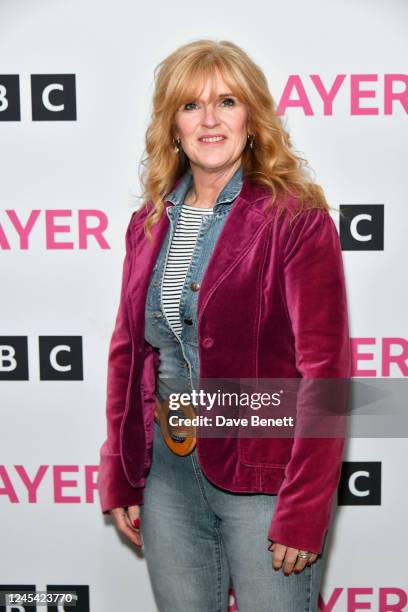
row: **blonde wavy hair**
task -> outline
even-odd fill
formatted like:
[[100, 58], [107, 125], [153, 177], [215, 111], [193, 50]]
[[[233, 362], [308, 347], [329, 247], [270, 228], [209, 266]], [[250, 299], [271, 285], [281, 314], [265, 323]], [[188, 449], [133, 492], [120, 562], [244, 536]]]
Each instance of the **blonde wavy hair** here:
[[212, 84], [212, 100], [216, 97], [214, 78], [217, 70], [236, 97], [246, 104], [248, 115], [248, 132], [254, 136], [254, 145], [252, 149], [247, 144], [242, 154], [243, 174], [249, 181], [266, 186], [270, 190], [271, 198], [265, 212], [270, 211], [277, 201], [281, 199], [280, 211], [284, 212], [286, 196], [295, 196], [297, 203], [297, 211], [307, 208], [319, 208], [328, 210], [332, 208], [327, 202], [322, 188], [308, 177], [309, 163], [294, 151], [289, 135], [276, 111], [276, 104], [270, 93], [265, 75], [255, 62], [237, 45], [229, 41], [216, 41], [208, 39], [199, 39], [179, 47], [155, 67], [154, 72], [155, 84], [151, 120], [145, 135], [145, 156], [141, 161], [140, 179], [143, 189], [142, 198], [146, 207], [150, 201], [152, 206], [144, 222], [144, 230], [147, 237], [151, 239], [151, 226], [159, 221], [165, 209], [164, 201], [175, 181], [189, 168], [189, 160], [181, 148], [177, 155], [174, 148], [175, 115], [180, 106], [197, 99], [208, 78]]

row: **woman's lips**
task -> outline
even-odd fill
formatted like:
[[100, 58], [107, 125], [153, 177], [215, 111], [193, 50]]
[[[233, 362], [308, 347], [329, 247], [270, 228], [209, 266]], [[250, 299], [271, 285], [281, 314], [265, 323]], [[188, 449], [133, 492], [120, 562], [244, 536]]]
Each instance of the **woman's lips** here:
[[207, 145], [217, 145], [222, 143], [226, 141], [226, 137], [221, 138], [221, 139], [213, 141], [206, 141], [199, 139], [200, 144]]

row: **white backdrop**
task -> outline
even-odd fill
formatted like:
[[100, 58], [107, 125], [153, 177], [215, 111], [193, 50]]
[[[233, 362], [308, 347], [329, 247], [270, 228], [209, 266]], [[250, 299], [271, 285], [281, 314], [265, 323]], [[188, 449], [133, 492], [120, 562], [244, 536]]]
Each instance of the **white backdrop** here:
[[[197, 38], [228, 39], [242, 46], [264, 70], [276, 102], [286, 99], [308, 101], [313, 114], [307, 114], [305, 103], [282, 108], [296, 148], [307, 158], [332, 205], [384, 205], [384, 225], [374, 220], [375, 232], [384, 233], [384, 249], [344, 250], [355, 376], [384, 377], [382, 339], [394, 339], [393, 354], [402, 354], [400, 364], [392, 364], [389, 376], [397, 378], [408, 376], [406, 250], [407, 218], [407, 86], [406, 75], [408, 5], [404, 0], [339, 2], [288, 0], [284, 3], [251, 1], [193, 3], [180, 0], [141, 3], [86, 0], [2, 0], [0, 7], [0, 199], [1, 292], [0, 371], [1, 388], [0, 467], [0, 590], [7, 585], [32, 585], [41, 591], [52, 585], [81, 589], [81, 611], [108, 612], [114, 610], [151, 612], [155, 610], [145, 562], [101, 514], [95, 487], [99, 448], [105, 436], [105, 404], [107, 352], [118, 303], [125, 228], [139, 192], [138, 171], [150, 109], [154, 67], [176, 47]], [[406, 439], [350, 439], [344, 460], [370, 472], [371, 462], [381, 462], [381, 471], [359, 484], [369, 492], [362, 506], [357, 495], [336, 510], [322, 589], [322, 610], [338, 612], [367, 609], [385, 612], [407, 610], [407, 534]], [[69, 117], [50, 109], [40, 121], [31, 97], [41, 90], [41, 81], [65, 83], [63, 95]], [[89, 213], [91, 227], [106, 219], [105, 244], [91, 237], [80, 245], [79, 214]], [[316, 89], [317, 76], [328, 91], [338, 77], [342, 82], [329, 110]], [[54, 346], [65, 347], [56, 360], [74, 367], [46, 370], [48, 348]], [[31, 217], [33, 225], [25, 243], [15, 229]], [[399, 75], [387, 93], [386, 75]], [[380, 502], [370, 502], [373, 491], [381, 491]], [[65, 227], [53, 233], [52, 224]]]

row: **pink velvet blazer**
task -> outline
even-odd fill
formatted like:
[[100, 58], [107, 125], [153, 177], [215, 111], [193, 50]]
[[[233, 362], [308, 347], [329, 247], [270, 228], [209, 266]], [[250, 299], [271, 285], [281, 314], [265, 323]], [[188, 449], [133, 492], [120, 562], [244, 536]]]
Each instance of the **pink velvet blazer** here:
[[[263, 210], [270, 196], [265, 187], [250, 182], [245, 178], [241, 191], [234, 202], [207, 266], [199, 291], [197, 310], [199, 363], [201, 378], [348, 378], [351, 374], [351, 362], [346, 293], [340, 240], [333, 220], [328, 212], [315, 209], [299, 213], [291, 223], [287, 214], [279, 218], [275, 211], [264, 219]], [[169, 224], [166, 213], [152, 229], [154, 245], [145, 238], [142, 225], [148, 210], [144, 207], [132, 215], [127, 229], [120, 301], [109, 349], [106, 405], [107, 437], [101, 448], [98, 485], [102, 511], [143, 503], [143, 488], [150, 469], [153, 433], [154, 397], [159, 354], [144, 340], [144, 310], [150, 276]], [[268, 534], [270, 539], [292, 547], [320, 552], [331, 519], [333, 498], [338, 486], [344, 447], [344, 437], [316, 438], [296, 437], [247, 439], [205, 437], [196, 441], [200, 467], [211, 482], [228, 491], [279, 494]], [[287, 205], [292, 211], [297, 203], [290, 199]]]

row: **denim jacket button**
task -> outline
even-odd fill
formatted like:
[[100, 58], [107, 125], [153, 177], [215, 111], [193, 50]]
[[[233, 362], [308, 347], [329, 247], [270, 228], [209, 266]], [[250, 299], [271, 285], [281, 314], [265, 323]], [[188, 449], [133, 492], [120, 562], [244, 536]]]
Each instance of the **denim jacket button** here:
[[202, 343], [202, 344], [204, 348], [209, 348], [213, 346], [214, 342], [213, 338], [209, 337], [206, 338], [205, 337]]
[[192, 282], [190, 285], [191, 290], [196, 291], [199, 289], [200, 285], [198, 282]]

